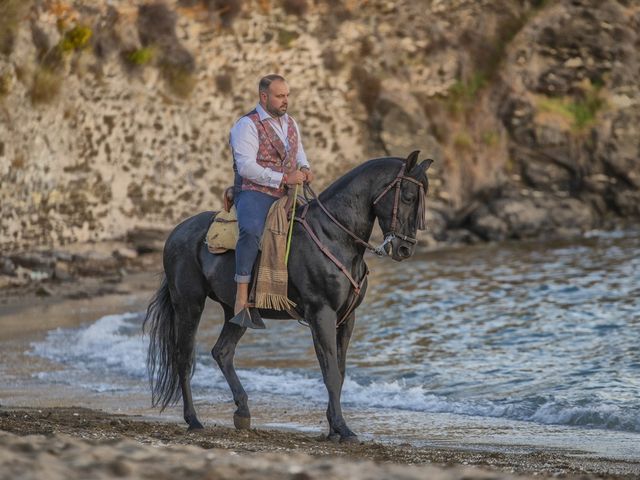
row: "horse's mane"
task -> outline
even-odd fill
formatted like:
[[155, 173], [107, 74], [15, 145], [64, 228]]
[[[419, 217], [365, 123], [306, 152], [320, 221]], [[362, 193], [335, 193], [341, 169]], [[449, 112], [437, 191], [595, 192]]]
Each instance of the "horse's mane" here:
[[337, 179], [326, 188], [320, 195], [330, 197], [339, 192], [344, 190], [346, 186], [352, 182], [357, 177], [361, 176], [365, 173], [370, 173], [370, 171], [381, 170], [388, 165], [394, 165], [396, 169], [404, 159], [397, 157], [381, 157], [368, 160], [352, 169]]
[[[360, 176], [365, 173], [372, 173], [378, 170], [382, 170], [393, 166], [397, 173], [401, 163], [405, 161], [405, 158], [395, 157], [381, 157], [370, 159], [355, 167], [337, 179], [326, 188], [320, 195], [330, 197], [339, 192], [344, 190], [346, 186], [352, 182], [354, 178]], [[428, 181], [426, 173], [419, 179], [423, 184], [425, 194], [428, 189]]]

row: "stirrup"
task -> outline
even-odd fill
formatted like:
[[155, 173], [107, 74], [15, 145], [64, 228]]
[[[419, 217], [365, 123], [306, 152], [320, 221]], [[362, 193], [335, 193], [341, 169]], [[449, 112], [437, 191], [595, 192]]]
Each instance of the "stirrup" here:
[[244, 328], [259, 329], [266, 329], [266, 326], [259, 313], [257, 308], [246, 307], [231, 319], [229, 320], [231, 324], [232, 323]]

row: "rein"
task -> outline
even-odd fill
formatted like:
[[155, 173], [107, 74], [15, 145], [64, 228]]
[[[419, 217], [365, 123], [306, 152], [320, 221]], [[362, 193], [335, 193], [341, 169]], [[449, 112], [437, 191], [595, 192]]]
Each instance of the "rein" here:
[[414, 244], [417, 244], [417, 239], [396, 232], [397, 222], [397, 215], [399, 206], [402, 180], [407, 180], [419, 186], [419, 200], [417, 216], [417, 229], [421, 230], [425, 230], [425, 215], [424, 186], [421, 182], [411, 177], [404, 175], [406, 164], [403, 164], [395, 179], [377, 196], [373, 203], [374, 205], [383, 198], [385, 194], [395, 187], [394, 203], [392, 211], [392, 218], [390, 230], [384, 234], [384, 240], [377, 248], [359, 237], [336, 219], [326, 208], [312, 189], [309, 184], [305, 183], [304, 186], [305, 192], [309, 192], [322, 210], [328, 217], [335, 224], [355, 240], [359, 244], [378, 256], [382, 256], [386, 254], [384, 247], [395, 238]]
[[[386, 254], [384, 247], [395, 238], [414, 244], [418, 241], [414, 238], [399, 234], [395, 231], [397, 226], [397, 214], [399, 206], [401, 185], [403, 179], [419, 185], [419, 191], [418, 218], [417, 225], [419, 229], [424, 229], [425, 224], [424, 215], [424, 188], [422, 182], [404, 175], [406, 166], [404, 163], [396, 177], [373, 202], [374, 205], [388, 192], [395, 186], [395, 192], [391, 228], [385, 235], [383, 243], [379, 246], [375, 247], [361, 238], [337, 220], [322, 203], [309, 184], [304, 183], [304, 194], [309, 193], [329, 219], [358, 243], [378, 256], [382, 256]], [[306, 202], [300, 215], [291, 220], [299, 221], [312, 240], [322, 252], [326, 256], [342, 271], [353, 287], [353, 293], [346, 309], [341, 317], [337, 322], [336, 328], [340, 327], [354, 310], [360, 295], [361, 290], [369, 272], [365, 265], [365, 273], [359, 282], [355, 280], [346, 266], [336, 258], [317, 236], [306, 220], [306, 216], [310, 204]]]

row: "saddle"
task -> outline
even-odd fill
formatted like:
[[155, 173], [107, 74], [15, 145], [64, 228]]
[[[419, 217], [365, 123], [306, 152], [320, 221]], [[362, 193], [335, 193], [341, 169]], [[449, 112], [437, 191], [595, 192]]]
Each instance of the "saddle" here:
[[224, 209], [214, 214], [213, 220], [207, 233], [205, 243], [207, 244], [209, 252], [215, 254], [222, 254], [229, 250], [234, 250], [239, 236], [239, 231], [235, 206], [233, 204], [233, 187], [228, 187], [223, 194], [223, 201]]
[[[223, 194], [223, 210], [214, 214], [213, 220], [207, 233], [205, 243], [207, 244], [209, 252], [215, 254], [221, 254], [231, 250], [235, 250], [239, 235], [239, 230], [237, 220], [237, 215], [234, 203], [233, 187], [228, 187]], [[285, 207], [286, 212], [290, 212], [292, 199], [288, 197]], [[264, 229], [268, 228], [267, 224]]]

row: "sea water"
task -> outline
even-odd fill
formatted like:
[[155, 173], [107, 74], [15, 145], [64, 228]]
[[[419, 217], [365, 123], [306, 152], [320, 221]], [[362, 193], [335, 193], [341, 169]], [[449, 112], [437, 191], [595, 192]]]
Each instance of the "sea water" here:
[[[351, 428], [377, 438], [416, 443], [497, 443], [513, 445], [536, 443], [607, 455], [640, 458], [640, 378], [640, 236], [638, 230], [612, 233], [594, 232], [579, 242], [493, 244], [418, 253], [402, 263], [371, 257], [367, 259], [372, 272], [366, 300], [358, 310], [355, 330], [350, 346], [342, 402]], [[33, 342], [27, 354], [57, 365], [32, 374], [37, 383], [68, 386], [96, 394], [125, 399], [149, 395], [145, 364], [148, 338], [140, 333], [144, 312], [131, 312], [103, 316], [80, 328], [51, 330], [43, 341]], [[263, 420], [263, 425], [314, 431], [326, 429], [324, 414], [327, 400], [308, 328], [291, 321], [268, 321], [268, 330], [247, 332], [235, 354], [238, 373], [254, 405], [271, 411]], [[222, 311], [211, 304], [205, 312], [198, 332], [196, 372], [192, 383], [198, 408], [206, 413], [207, 407], [222, 404], [230, 420], [230, 390], [209, 354], [222, 325]]]

